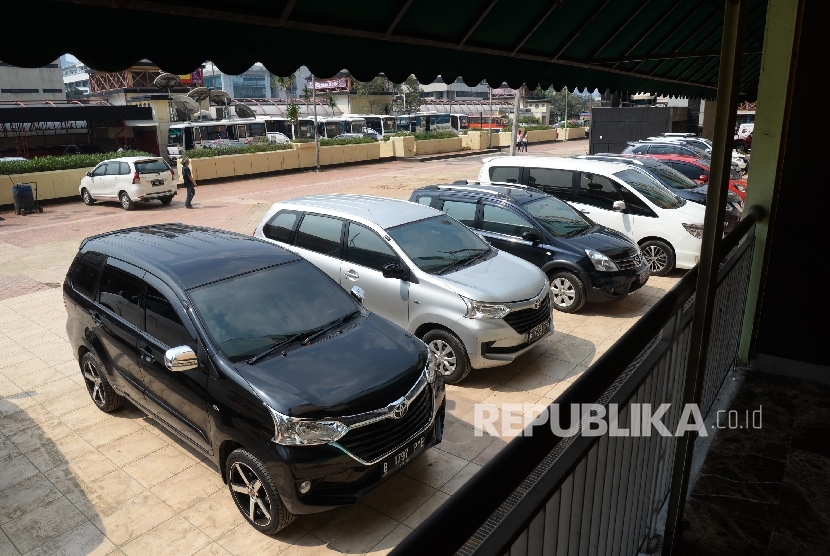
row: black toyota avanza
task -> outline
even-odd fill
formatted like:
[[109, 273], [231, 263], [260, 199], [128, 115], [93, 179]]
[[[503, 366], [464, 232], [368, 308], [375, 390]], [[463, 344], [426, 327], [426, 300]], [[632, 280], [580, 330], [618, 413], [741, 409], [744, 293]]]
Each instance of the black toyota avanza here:
[[216, 463], [241, 513], [259, 531], [271, 534], [288, 525], [296, 514], [316, 512], [353, 502], [442, 438], [444, 411], [444, 384], [434, 371], [427, 347], [419, 339], [362, 307], [363, 292], [357, 287], [349, 294], [309, 262], [273, 244], [229, 232], [172, 224], [127, 229], [84, 239], [63, 286], [68, 315], [67, 332], [93, 402], [104, 412], [113, 412], [128, 399]]

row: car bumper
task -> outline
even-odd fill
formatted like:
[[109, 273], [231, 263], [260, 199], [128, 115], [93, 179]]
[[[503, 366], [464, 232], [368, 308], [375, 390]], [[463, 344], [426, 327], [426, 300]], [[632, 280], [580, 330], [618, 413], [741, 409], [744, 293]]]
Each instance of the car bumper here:
[[685, 237], [673, 245], [675, 252], [675, 266], [680, 269], [689, 269], [699, 262], [702, 241], [687, 233], [687, 237]]
[[[288, 510], [295, 514], [317, 513], [336, 507], [354, 504], [364, 494], [399, 472], [429, 448], [441, 442], [443, 433], [445, 412], [445, 389], [440, 379], [427, 389], [432, 397], [431, 418], [427, 424], [387, 453], [367, 465], [336, 443], [324, 446], [290, 447], [269, 443], [270, 457], [265, 465], [272, 477], [277, 480], [279, 493]], [[417, 452], [402, 465], [384, 472], [384, 464], [388, 464], [407, 449]], [[299, 494], [299, 485], [305, 481], [311, 481], [312, 488], [305, 494]], [[418, 442], [418, 448], [413, 447]]]
[[175, 189], [162, 191], [142, 194], [135, 198], [135, 200], [146, 201], [168, 197], [177, 195], [177, 190]]
[[592, 286], [587, 292], [587, 302], [602, 302], [622, 299], [642, 287], [648, 280], [650, 276], [647, 265], [643, 265], [634, 272], [626, 275], [608, 276], [591, 276], [591, 282]]

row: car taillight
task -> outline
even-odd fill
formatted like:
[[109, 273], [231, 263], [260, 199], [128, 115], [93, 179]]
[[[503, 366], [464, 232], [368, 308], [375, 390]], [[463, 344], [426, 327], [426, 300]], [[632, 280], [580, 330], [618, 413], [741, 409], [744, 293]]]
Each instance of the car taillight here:
[[132, 182], [132, 184], [139, 184], [140, 182], [140, 177], [138, 172], [137, 170], [134, 174]]

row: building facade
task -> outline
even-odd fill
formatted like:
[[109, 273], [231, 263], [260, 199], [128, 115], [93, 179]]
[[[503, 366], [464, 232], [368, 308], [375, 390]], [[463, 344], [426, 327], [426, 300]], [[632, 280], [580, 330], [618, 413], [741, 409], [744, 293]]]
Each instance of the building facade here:
[[40, 68], [20, 68], [0, 62], [0, 101], [46, 101], [65, 100], [65, 90], [59, 62], [55, 62]]

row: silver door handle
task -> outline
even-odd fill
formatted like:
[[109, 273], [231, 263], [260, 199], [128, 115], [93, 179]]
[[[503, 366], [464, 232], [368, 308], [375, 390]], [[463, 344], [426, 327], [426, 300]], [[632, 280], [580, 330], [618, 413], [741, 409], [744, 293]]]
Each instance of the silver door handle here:
[[580, 209], [581, 212], [585, 214], [590, 214], [590, 211], [584, 210], [582, 210]]
[[354, 279], [354, 280], [359, 279], [359, 275], [356, 271], [352, 270], [350, 270], [344, 273], [344, 274], [347, 278]]

